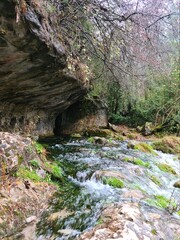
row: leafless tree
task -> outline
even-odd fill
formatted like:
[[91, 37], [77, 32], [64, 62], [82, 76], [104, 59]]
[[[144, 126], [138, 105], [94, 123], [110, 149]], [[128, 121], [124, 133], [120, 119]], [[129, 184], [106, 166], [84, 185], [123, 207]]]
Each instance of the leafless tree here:
[[73, 57], [77, 57], [88, 63], [90, 57], [101, 60], [101, 63], [105, 66], [102, 68], [110, 72], [115, 79], [119, 80], [135, 77], [141, 78], [145, 75], [148, 68], [152, 68], [156, 71], [162, 69], [163, 63], [162, 59], [166, 59], [172, 50], [168, 44], [168, 39], [178, 35], [174, 22], [178, 20], [177, 1], [169, 0], [88, 0], [67, 0], [61, 1], [53, 0], [49, 0], [55, 7], [59, 16], [58, 21], [66, 45]]

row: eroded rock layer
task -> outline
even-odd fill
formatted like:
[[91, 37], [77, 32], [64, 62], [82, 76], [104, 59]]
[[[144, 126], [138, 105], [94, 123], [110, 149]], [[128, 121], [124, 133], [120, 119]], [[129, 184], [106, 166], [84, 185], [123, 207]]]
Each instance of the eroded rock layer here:
[[49, 11], [48, 1], [16, 1], [16, 3], [12, 0], [2, 0], [0, 3], [0, 131], [11, 131], [36, 132], [42, 134], [48, 134], [53, 131], [54, 120], [57, 115], [79, 99], [84, 93], [85, 88], [82, 79], [80, 80], [68, 70], [67, 63], [67, 56], [65, 43], [63, 42], [57, 22], [56, 14]]

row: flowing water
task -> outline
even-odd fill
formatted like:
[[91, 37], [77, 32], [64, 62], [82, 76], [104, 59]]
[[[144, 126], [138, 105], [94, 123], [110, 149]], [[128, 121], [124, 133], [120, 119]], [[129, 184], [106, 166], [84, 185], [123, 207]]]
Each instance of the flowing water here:
[[[167, 199], [170, 199], [170, 205], [175, 206], [180, 205], [180, 190], [173, 187], [174, 182], [178, 180], [180, 169], [180, 162], [176, 156], [156, 151], [157, 155], [145, 153], [127, 148], [127, 141], [112, 141], [110, 145], [104, 146], [91, 144], [85, 139], [80, 140], [73, 140], [65, 142], [56, 141], [49, 143], [49, 149], [51, 156], [60, 163], [64, 172], [64, 181], [60, 184], [60, 188], [52, 200], [50, 209], [44, 213], [41, 220], [38, 225], [38, 240], [45, 239], [68, 240], [73, 240], [81, 233], [95, 226], [98, 222], [102, 209], [110, 203], [118, 202], [139, 201], [146, 206], [155, 205], [154, 196], [163, 196]], [[104, 183], [101, 176], [106, 173], [112, 173], [121, 177], [124, 183], [124, 188], [116, 188]], [[138, 189], [148, 197], [140, 199], [124, 197], [125, 193], [133, 189]], [[157, 165], [159, 163], [165, 163], [169, 165], [176, 171], [177, 175], [171, 174], [160, 170]], [[144, 166], [138, 165], [127, 161], [127, 159], [135, 159], [133, 158], [142, 159]], [[177, 213], [173, 213], [175, 218], [179, 217]]]

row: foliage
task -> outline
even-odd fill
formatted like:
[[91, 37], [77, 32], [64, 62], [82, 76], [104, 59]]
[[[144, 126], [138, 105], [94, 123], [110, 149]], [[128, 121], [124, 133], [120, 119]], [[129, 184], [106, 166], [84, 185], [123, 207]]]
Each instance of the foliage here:
[[[104, 81], [99, 81], [93, 84], [93, 94], [96, 92], [97, 97], [99, 95], [106, 105], [107, 105], [109, 114], [109, 121], [115, 124], [127, 124], [131, 126], [135, 126], [142, 125], [146, 122], [152, 122], [154, 126], [157, 131], [161, 131], [161, 129], [166, 129], [172, 132], [179, 134], [180, 132], [180, 92], [179, 71], [176, 62], [171, 67], [171, 73], [167, 74], [166, 72], [162, 73], [161, 74], [157, 73], [152, 76], [152, 74], [147, 72], [147, 85], [143, 87], [138, 86], [135, 89], [130, 85], [127, 87], [123, 85], [123, 82], [114, 82], [112, 77], [110, 83], [104, 75]], [[139, 80], [136, 79], [137, 85]], [[161, 126], [160, 127], [156, 129], [157, 126]]]
[[177, 175], [176, 171], [169, 165], [164, 163], [161, 163], [157, 164], [158, 167], [161, 171], [173, 174], [173, 175]]
[[155, 126], [160, 125], [164, 128], [168, 126], [169, 130], [173, 132], [179, 132], [180, 124], [180, 93], [179, 70], [175, 65], [174, 68], [169, 76], [168, 75], [164, 76], [163, 75], [159, 76], [155, 76], [155, 78], [151, 80], [147, 89], [144, 97], [137, 99], [136, 103], [133, 107], [136, 114], [137, 115], [145, 121], [154, 122]]
[[107, 184], [116, 188], [123, 188], [124, 186], [124, 185], [123, 181], [118, 179], [114, 177], [104, 177], [103, 179], [103, 183]]

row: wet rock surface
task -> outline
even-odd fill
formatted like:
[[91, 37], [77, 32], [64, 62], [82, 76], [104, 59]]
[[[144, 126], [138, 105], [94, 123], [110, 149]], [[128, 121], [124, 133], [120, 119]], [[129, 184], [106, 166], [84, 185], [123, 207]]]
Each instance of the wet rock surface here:
[[81, 235], [77, 240], [109, 240], [113, 239], [132, 240], [141, 240], [148, 239], [146, 240], [158, 239], [162, 239], [166, 240], [171, 239], [178, 239], [180, 232], [180, 222], [169, 214], [163, 212], [163, 218], [161, 211], [157, 209], [137, 203], [127, 203], [121, 204], [117, 203], [107, 207], [102, 213], [100, 218], [101, 222], [95, 227], [91, 230]]

